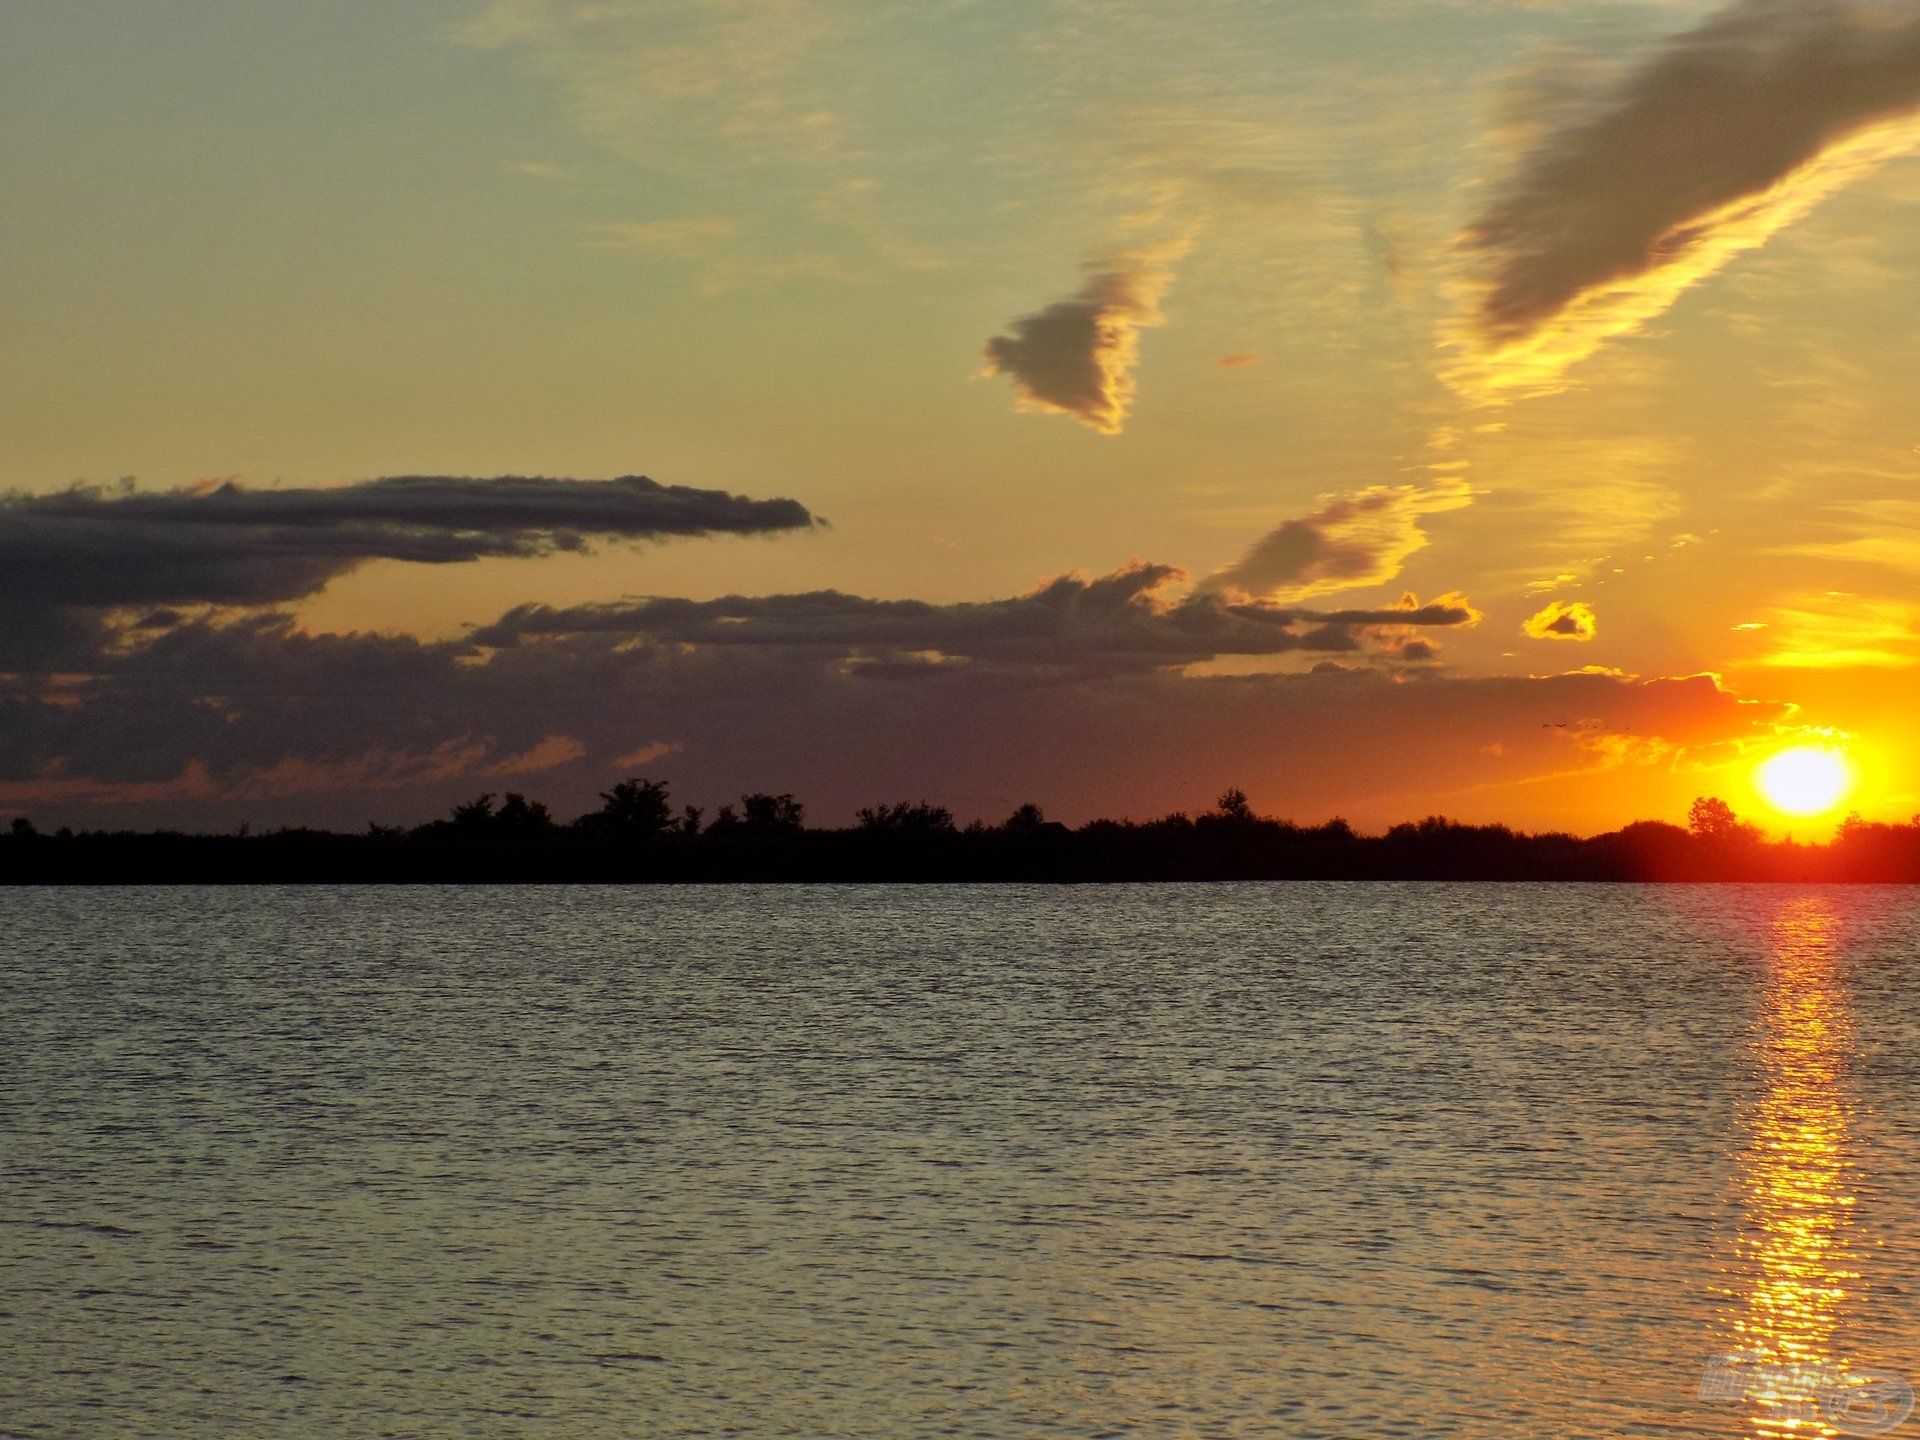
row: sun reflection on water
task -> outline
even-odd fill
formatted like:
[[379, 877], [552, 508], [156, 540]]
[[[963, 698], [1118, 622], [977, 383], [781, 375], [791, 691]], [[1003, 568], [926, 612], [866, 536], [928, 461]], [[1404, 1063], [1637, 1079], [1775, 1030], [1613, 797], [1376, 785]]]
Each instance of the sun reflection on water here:
[[1819, 1397], [1847, 1368], [1833, 1341], [1860, 1275], [1850, 1262], [1850, 1228], [1855, 1201], [1846, 1142], [1852, 1103], [1846, 1069], [1854, 1038], [1853, 1021], [1834, 971], [1836, 915], [1824, 897], [1809, 895], [1783, 906], [1773, 921], [1761, 1020], [1755, 1041], [1757, 1068], [1764, 1087], [1754, 1111], [1750, 1141], [1740, 1161], [1746, 1201], [1738, 1267], [1746, 1279], [1743, 1311], [1733, 1320], [1736, 1343], [1766, 1377], [1748, 1390], [1754, 1434], [1832, 1437], [1840, 1433], [1821, 1417]]

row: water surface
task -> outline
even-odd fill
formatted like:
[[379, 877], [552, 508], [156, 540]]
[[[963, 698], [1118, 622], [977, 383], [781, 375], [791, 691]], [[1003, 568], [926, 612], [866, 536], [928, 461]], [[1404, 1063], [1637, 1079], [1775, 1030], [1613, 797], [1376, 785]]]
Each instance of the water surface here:
[[0, 1435], [40, 1437], [1095, 1437], [1579, 1437], [1834, 1435], [1813, 1385], [1701, 1385], [1716, 1354], [1809, 1376], [1920, 1371], [1920, 1126], [1915, 1119], [1920, 902], [1897, 890], [1743, 887], [1242, 885], [1090, 887], [10, 891], [0, 943]]

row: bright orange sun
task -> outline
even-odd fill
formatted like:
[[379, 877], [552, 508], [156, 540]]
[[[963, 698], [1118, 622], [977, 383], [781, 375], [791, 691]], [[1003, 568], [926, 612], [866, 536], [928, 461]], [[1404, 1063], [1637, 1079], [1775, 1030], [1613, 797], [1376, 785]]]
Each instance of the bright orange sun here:
[[1855, 771], [1842, 751], [1803, 745], [1778, 752], [1759, 766], [1755, 778], [1758, 788], [1769, 804], [1786, 815], [1806, 817], [1819, 815], [1835, 810], [1855, 786]]

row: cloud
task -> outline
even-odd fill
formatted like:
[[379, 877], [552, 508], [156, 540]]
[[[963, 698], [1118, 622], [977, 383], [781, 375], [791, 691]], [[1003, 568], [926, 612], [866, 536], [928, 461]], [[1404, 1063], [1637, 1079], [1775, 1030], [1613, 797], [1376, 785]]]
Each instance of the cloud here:
[[253, 489], [234, 484], [153, 492], [79, 487], [48, 494], [0, 496], [0, 612], [192, 604], [255, 606], [297, 600], [366, 562], [380, 559], [437, 564], [583, 550], [597, 540], [634, 541], [722, 534], [764, 534], [803, 528], [815, 522], [804, 506], [791, 499], [754, 500], [720, 491], [661, 485], [642, 476], [602, 481], [537, 478], [394, 477], [333, 488]]
[[1686, 289], [1767, 240], [1852, 180], [1920, 143], [1920, 15], [1909, 0], [1891, 6], [1850, 0], [1741, 0], [1662, 44], [1592, 105], [1563, 105], [1498, 198], [1464, 231], [1460, 245], [1477, 272], [1475, 308], [1461, 340], [1471, 356], [1453, 377], [1465, 389], [1483, 391], [1551, 389], [1565, 368], [1662, 314]]
[[1332, 499], [1311, 516], [1287, 520], [1252, 546], [1240, 560], [1210, 576], [1203, 587], [1210, 591], [1229, 591], [1271, 599], [1296, 600], [1331, 591], [1384, 583], [1396, 577], [1406, 559], [1429, 542], [1420, 522], [1429, 515], [1455, 510], [1470, 504], [1476, 492], [1462, 480], [1448, 478], [1426, 485], [1377, 486]]
[[[589, 5], [562, 0], [490, 0], [460, 31], [461, 39], [483, 49], [516, 51], [563, 87], [572, 115], [585, 133], [656, 166], [676, 164], [691, 170], [715, 153], [753, 161], [775, 156], [827, 157], [839, 146], [841, 122], [827, 106], [828, 96], [794, 85], [795, 71], [835, 26], [825, 7], [806, 0], [603, 0]], [[662, 148], [659, 134], [677, 119], [708, 142], [694, 154], [686, 144]]]
[[1102, 577], [1062, 576], [1007, 600], [949, 604], [865, 598], [836, 592], [695, 600], [668, 597], [566, 608], [520, 606], [461, 640], [424, 641], [401, 635], [310, 634], [284, 612], [148, 614], [140, 624], [93, 631], [91, 650], [62, 657], [61, 671], [0, 673], [0, 800], [40, 803], [218, 806], [301, 796], [370, 797], [407, 789], [433, 796], [492, 779], [540, 773], [560, 784], [599, 782], [607, 770], [719, 743], [744, 772], [855, 731], [881, 754], [890, 742], [872, 724], [881, 715], [921, 729], [936, 722], [941, 702], [890, 698], [897, 692], [961, 693], [1011, 713], [1037, 696], [1085, 695], [1225, 657], [1340, 654], [1397, 664], [1426, 657], [1409, 640], [1478, 620], [1470, 606], [1454, 599], [1342, 610], [1312, 610], [1177, 593], [1181, 571], [1137, 561]]
[[488, 766], [484, 773], [491, 777], [514, 777], [547, 772], [582, 758], [586, 753], [585, 747], [572, 736], [556, 734], [547, 736], [520, 753], [509, 755]]
[[[1029, 798], [1070, 819], [1098, 813], [1144, 815], [1203, 804], [1228, 784], [1243, 784], [1262, 807], [1310, 819], [1340, 812], [1374, 825], [1426, 811], [1428, 796], [1570, 772], [1565, 790], [1517, 789], [1451, 811], [1567, 825], [1614, 820], [1629, 797], [1592, 783], [1593, 769], [1617, 762], [1567, 739], [1600, 731], [1660, 738], [1672, 764], [1769, 731], [1786, 707], [1742, 701], [1709, 677], [1651, 681], [1589, 673], [1530, 678], [1464, 678], [1415, 669], [1326, 665], [1306, 674], [1201, 674], [1169, 664], [923, 663], [906, 683], [885, 666], [849, 664], [857, 643], [719, 643], [732, 605], [664, 634], [573, 629], [494, 649], [398, 636], [309, 634], [283, 615], [190, 620], [97, 655], [83, 677], [0, 677], [0, 805], [31, 808], [41, 823], [233, 825], [417, 820], [509, 776], [538, 775], [536, 788], [562, 815], [590, 808], [608, 780], [670, 753], [676, 795], [709, 806], [750, 789], [794, 790], [829, 822], [885, 797], [913, 794], [994, 818]], [[1139, 591], [1136, 577], [1069, 586], [1064, 634]], [[1693, 779], [1648, 766], [1633, 785], [1692, 787]], [[1112, 653], [1112, 621], [1093, 621], [1091, 652]], [[1366, 625], [1377, 611], [1318, 616], [1326, 624]], [[943, 625], [977, 625], [972, 613], [939, 605]], [[1144, 646], [1160, 662], [1179, 658], [1179, 646], [1153, 639]], [[874, 612], [836, 598], [821, 608], [870, 620]], [[1191, 622], [1177, 602], [1159, 620], [1163, 631]]]
[[1400, 653], [1407, 628], [1445, 628], [1472, 624], [1478, 613], [1456, 597], [1423, 605], [1411, 594], [1394, 606], [1326, 612], [1232, 600], [1213, 592], [1172, 599], [1164, 591], [1185, 577], [1175, 567], [1138, 561], [1102, 577], [1060, 576], [1017, 598], [938, 605], [916, 600], [878, 600], [833, 591], [698, 601], [667, 597], [557, 609], [535, 605], [518, 607], [470, 637], [480, 647], [496, 647], [580, 637], [678, 647], [802, 650], [857, 665], [893, 667], [893, 674], [916, 674], [953, 662], [1105, 674], [1186, 666], [1230, 656], [1272, 656], [1295, 652], [1358, 653], [1380, 640], [1379, 649]]
[[648, 252], [698, 264], [700, 293], [711, 295], [793, 279], [851, 282], [861, 275], [841, 257], [788, 244], [769, 254], [755, 254], [754, 227], [728, 216], [701, 216], [633, 222], [596, 223], [585, 228], [588, 247], [608, 251]]
[[1173, 277], [1170, 265], [1187, 251], [1187, 241], [1176, 241], [1089, 266], [1087, 283], [1074, 295], [1012, 322], [1008, 332], [988, 339], [984, 353], [986, 375], [1005, 375], [1014, 382], [1018, 409], [1069, 415], [1104, 435], [1120, 434], [1138, 389], [1133, 373], [1138, 358], [1140, 329], [1164, 323], [1159, 303]]
[[740, 229], [737, 221], [725, 215], [632, 222], [600, 223], [588, 228], [598, 248], [656, 250], [682, 258], [693, 258], [710, 252], [715, 243], [735, 237]]
[[1554, 601], [1524, 621], [1522, 628], [1532, 638], [1546, 640], [1590, 641], [1597, 635], [1597, 617], [1589, 604], [1581, 601], [1566, 602]]
[[613, 765], [623, 771], [636, 771], [653, 764], [678, 750], [678, 745], [661, 742], [651, 742], [613, 758]]
[[1767, 617], [1768, 649], [1759, 662], [1765, 665], [1798, 669], [1904, 668], [1920, 665], [1920, 608], [1902, 599], [1883, 599], [1830, 591], [1773, 608]]
[[[681, 216], [586, 226], [589, 247], [663, 255], [688, 266], [705, 295], [790, 282], [860, 284], [881, 272], [914, 272], [945, 263], [947, 238], [931, 234], [952, 206], [926, 202], [927, 178], [979, 163], [984, 142], [981, 123], [925, 129], [911, 117], [971, 107], [985, 91], [968, 82], [951, 46], [933, 72], [924, 63], [925, 48], [948, 19], [936, 6], [900, 25], [837, 0], [462, 0], [471, 15], [456, 37], [549, 82], [574, 127], [597, 146], [635, 166], [642, 193], [674, 195], [689, 208]], [[960, 50], [1004, 78], [1004, 64], [964, 45]]]

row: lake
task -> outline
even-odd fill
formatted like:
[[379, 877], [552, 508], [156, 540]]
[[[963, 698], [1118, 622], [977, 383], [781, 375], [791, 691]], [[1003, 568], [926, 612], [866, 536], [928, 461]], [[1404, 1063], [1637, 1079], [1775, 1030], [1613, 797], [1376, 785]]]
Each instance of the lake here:
[[0, 1435], [32, 1437], [1097, 1437], [1626, 1437], [1920, 1433], [1897, 1415], [1920, 1352], [1920, 900], [1904, 889], [1306, 884], [1091, 887], [12, 890], [0, 943]]

